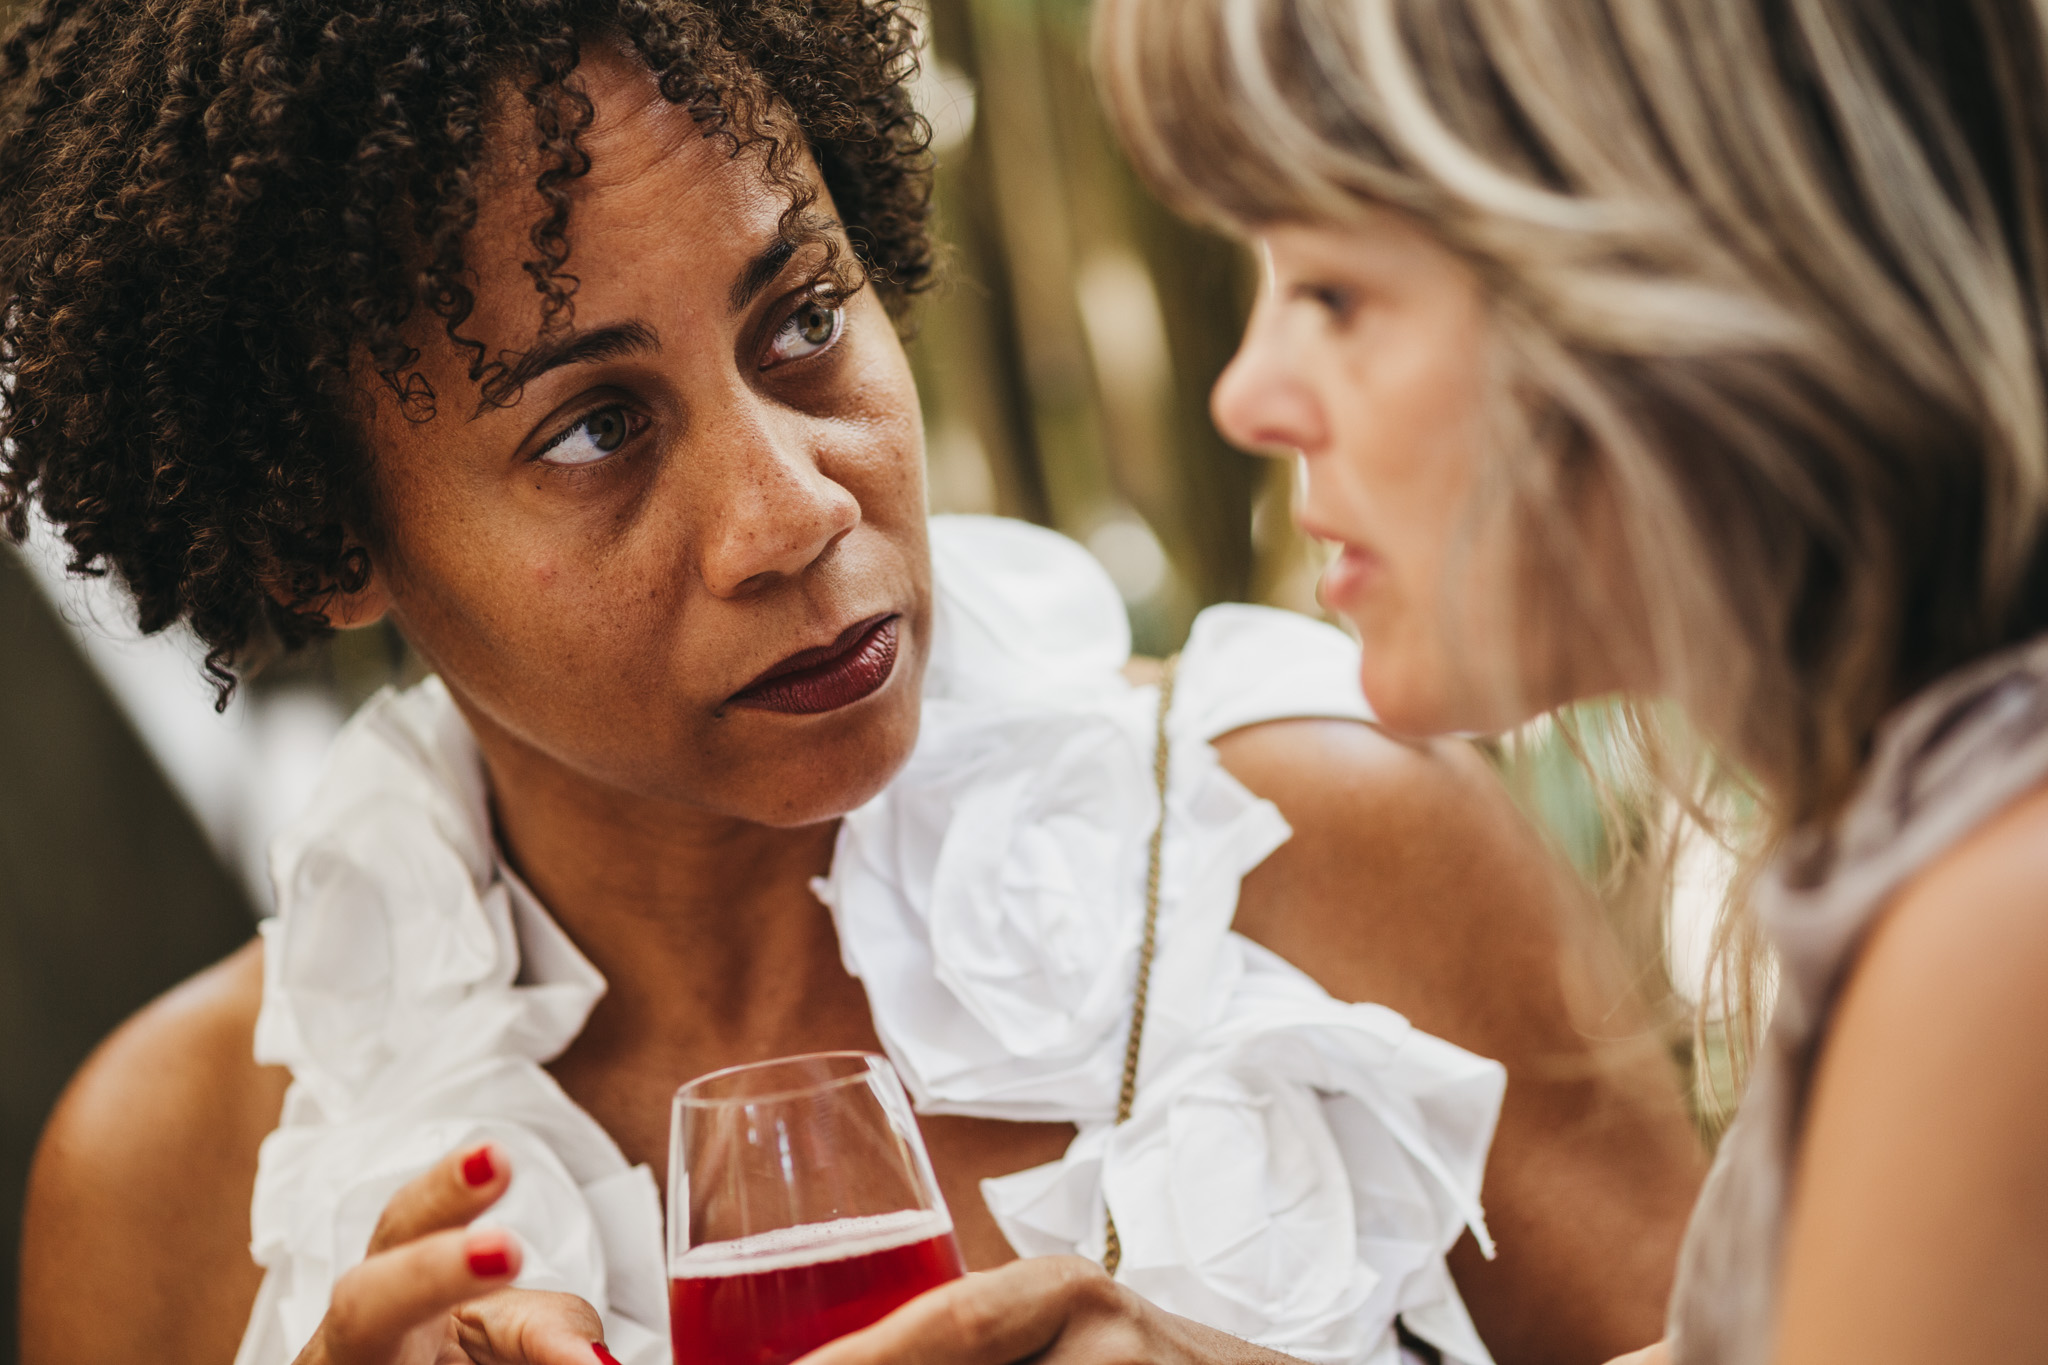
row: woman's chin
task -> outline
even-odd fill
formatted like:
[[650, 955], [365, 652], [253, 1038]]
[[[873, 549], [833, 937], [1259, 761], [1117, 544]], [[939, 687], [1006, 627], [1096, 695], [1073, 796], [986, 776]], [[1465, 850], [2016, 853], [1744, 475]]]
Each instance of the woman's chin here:
[[795, 791], [780, 799], [770, 797], [744, 806], [738, 814], [748, 822], [772, 829], [798, 829], [836, 821], [859, 809], [881, 793], [897, 770], [891, 767], [880, 779], [850, 782]]
[[1380, 728], [1400, 737], [1418, 739], [1454, 732], [1460, 729], [1444, 708], [1430, 705], [1427, 699], [1413, 697], [1397, 690], [1391, 693], [1384, 689], [1376, 689], [1369, 684], [1365, 688], [1366, 696]]
[[919, 728], [917, 712], [889, 706], [842, 733], [809, 735], [795, 745], [763, 745], [754, 751], [750, 775], [720, 805], [750, 822], [776, 828], [795, 828], [835, 820], [868, 803], [888, 785], [911, 758]]
[[1534, 717], [1535, 712], [1504, 695], [1488, 695], [1485, 691], [1437, 670], [1402, 670], [1374, 666], [1369, 650], [1361, 670], [1361, 687], [1381, 729], [1403, 738], [1420, 739], [1449, 735], [1495, 734], [1510, 730]]

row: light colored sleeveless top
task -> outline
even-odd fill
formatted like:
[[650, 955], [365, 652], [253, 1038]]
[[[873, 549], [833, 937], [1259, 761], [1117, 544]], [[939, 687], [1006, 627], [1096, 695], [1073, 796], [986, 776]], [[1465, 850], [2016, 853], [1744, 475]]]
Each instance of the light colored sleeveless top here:
[[[1171, 1310], [1322, 1365], [1396, 1365], [1395, 1317], [1458, 1365], [1488, 1362], [1443, 1259], [1466, 1226], [1488, 1244], [1477, 1196], [1505, 1081], [1501, 1067], [1410, 1027], [1392, 1010], [1335, 1001], [1301, 971], [1230, 930], [1242, 878], [1291, 835], [1283, 817], [1224, 770], [1209, 741], [1247, 724], [1290, 717], [1367, 718], [1355, 644], [1327, 626], [1284, 612], [1230, 605], [1202, 613], [1183, 652], [1172, 713], [1158, 940], [1135, 1112], [1114, 1125], [1146, 899], [1147, 844], [1161, 816], [1152, 771], [1158, 692], [1123, 679], [1131, 642], [1120, 596], [1085, 550], [1050, 532], [988, 517], [932, 519], [935, 612], [917, 747], [888, 789], [842, 821], [830, 873], [813, 885], [834, 916], [846, 967], [864, 983], [877, 1032], [921, 1113], [1072, 1122], [1079, 1134], [1062, 1159], [982, 1184], [986, 1202], [1019, 1252], [1101, 1254], [1106, 1205], [1122, 1234], [1120, 1280]], [[263, 1145], [252, 1213], [253, 1253], [267, 1271], [237, 1365], [285, 1365], [318, 1325], [336, 1277], [361, 1258], [378, 1213], [395, 1188], [448, 1151], [486, 1136], [504, 1145], [516, 1168], [510, 1192], [490, 1214], [526, 1244], [520, 1284], [575, 1293], [597, 1306], [623, 1365], [662, 1365], [669, 1357], [661, 1203], [655, 1180], [555, 1083], [544, 1067], [576, 1037], [606, 984], [496, 849], [482, 763], [447, 689], [432, 681], [372, 700], [339, 738], [309, 809], [271, 850], [280, 914], [265, 926], [265, 989], [256, 1052], [294, 1075], [281, 1124]]]
[[1881, 732], [1863, 788], [1829, 834], [1794, 842], [1756, 888], [1756, 909], [1780, 960], [1779, 998], [1762, 1055], [1695, 1210], [1682, 1253], [1668, 1327], [1675, 1365], [1769, 1365], [1786, 1192], [1816, 1058], [1833, 1002], [1873, 923], [1901, 885], [2048, 777], [2048, 637], [2042, 637], [1942, 678], [1893, 714]]

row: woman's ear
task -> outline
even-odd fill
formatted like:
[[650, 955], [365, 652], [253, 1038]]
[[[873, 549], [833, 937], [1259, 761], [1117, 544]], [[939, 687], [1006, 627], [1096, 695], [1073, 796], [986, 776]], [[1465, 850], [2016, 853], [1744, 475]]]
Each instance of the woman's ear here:
[[392, 603], [385, 580], [375, 559], [365, 548], [355, 544], [346, 551], [346, 576], [361, 580], [352, 591], [333, 583], [324, 598], [307, 599], [274, 585], [270, 593], [282, 606], [303, 611], [306, 605], [316, 606], [333, 630], [345, 631], [374, 625], [388, 614]]
[[375, 624], [386, 616], [391, 606], [391, 599], [383, 578], [373, 561], [367, 579], [360, 588], [351, 593], [335, 592], [323, 605], [323, 612], [332, 628], [338, 631], [351, 630]]

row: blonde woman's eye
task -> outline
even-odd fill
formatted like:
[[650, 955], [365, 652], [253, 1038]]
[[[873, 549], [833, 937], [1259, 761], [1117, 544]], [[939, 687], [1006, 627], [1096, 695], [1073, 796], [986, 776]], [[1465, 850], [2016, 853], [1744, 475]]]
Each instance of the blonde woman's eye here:
[[1357, 313], [1360, 301], [1357, 291], [1342, 285], [1329, 284], [1303, 285], [1302, 293], [1339, 325], [1347, 325]]
[[629, 411], [621, 406], [611, 406], [593, 412], [551, 440], [538, 456], [544, 462], [567, 466], [587, 465], [602, 460], [619, 449], [633, 433], [633, 423]]
[[778, 330], [772, 340], [764, 367], [806, 357], [823, 351], [835, 343], [843, 331], [845, 314], [843, 305], [818, 298], [811, 298], [801, 303]]

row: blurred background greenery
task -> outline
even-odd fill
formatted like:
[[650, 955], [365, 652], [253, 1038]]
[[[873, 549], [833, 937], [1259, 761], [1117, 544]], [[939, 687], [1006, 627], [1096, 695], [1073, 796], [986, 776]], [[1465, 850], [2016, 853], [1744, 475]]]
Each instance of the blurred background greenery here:
[[[1145, 192], [1116, 148], [1092, 88], [1087, 57], [1088, 0], [928, 0], [928, 52], [916, 94], [935, 131], [938, 227], [948, 253], [944, 281], [920, 303], [911, 355], [924, 397], [933, 510], [1016, 515], [1065, 531], [1097, 554], [1127, 600], [1139, 650], [1157, 656], [1177, 648], [1197, 610], [1219, 600], [1251, 600], [1318, 614], [1312, 591], [1321, 560], [1287, 518], [1288, 469], [1228, 449], [1207, 420], [1207, 393], [1233, 348], [1256, 283], [1246, 252], [1178, 221]], [[13, 1360], [14, 1231], [27, 1159], [55, 1093], [96, 1040], [128, 1011], [245, 939], [268, 900], [261, 853], [270, 833], [297, 808], [340, 721], [377, 687], [418, 673], [399, 638], [381, 629], [345, 636], [262, 673], [223, 718], [212, 715], [189, 640], [136, 641], [110, 588], [66, 582], [47, 536], [24, 556], [0, 546], [0, 785], [0, 1229], [0, 1365]], [[1691, 1057], [1655, 897], [1627, 854], [1656, 839], [1662, 807], [1615, 749], [1542, 725], [1489, 749], [1518, 798], [1594, 885], [1624, 931], [1633, 968], [1661, 1001], [1675, 1057]], [[1581, 718], [1580, 736], [1606, 733], [1598, 711]]]
[[939, 156], [937, 219], [949, 256], [946, 282], [924, 300], [911, 353], [925, 399], [933, 507], [939, 511], [994, 511], [1051, 525], [1091, 547], [1127, 597], [1140, 651], [1157, 655], [1175, 648], [1199, 608], [1220, 600], [1259, 600], [1313, 611], [1313, 553], [1287, 520], [1287, 470], [1227, 448], [1207, 419], [1208, 390], [1231, 354], [1256, 283], [1246, 252], [1175, 219], [1140, 186], [1110, 135], [1089, 75], [1086, 0], [930, 0], [930, 45], [918, 90]]

